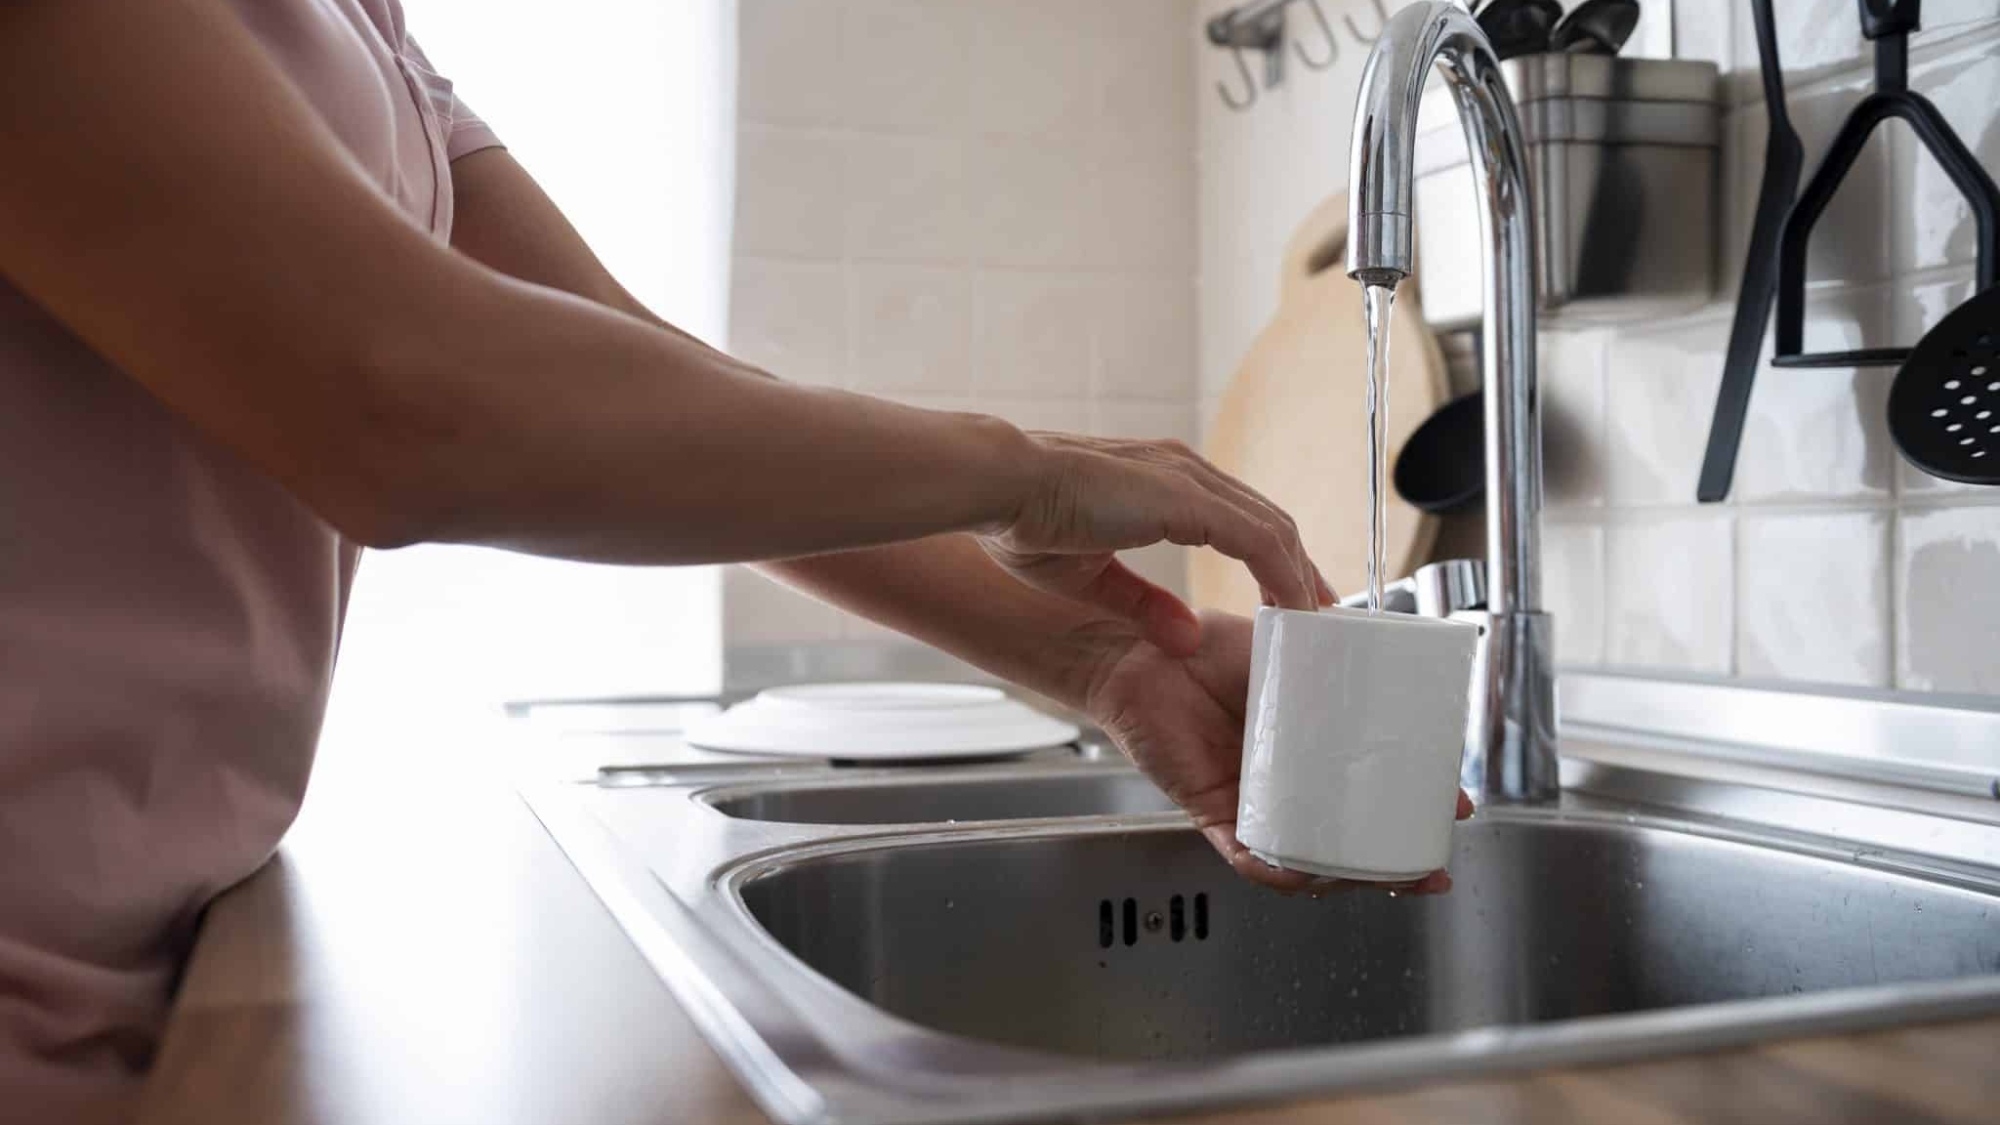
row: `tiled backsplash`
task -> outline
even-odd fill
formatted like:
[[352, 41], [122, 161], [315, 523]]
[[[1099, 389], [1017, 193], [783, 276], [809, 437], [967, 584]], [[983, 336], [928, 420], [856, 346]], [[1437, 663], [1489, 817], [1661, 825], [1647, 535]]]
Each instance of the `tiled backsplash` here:
[[[1719, 301], [1677, 320], [1586, 331], [1545, 330], [1539, 348], [1550, 444], [1545, 580], [1563, 662], [1869, 687], [2000, 694], [2000, 491], [1941, 483], [1902, 463], [1885, 429], [1890, 370], [1760, 370], [1730, 503], [1705, 507], [1692, 502], [1729, 330], [1733, 296], [1763, 164], [1765, 125], [1748, 5], [1734, 0], [1674, 0], [1677, 53], [1718, 62], [1727, 76]], [[1336, 68], [1323, 74], [1297, 72], [1248, 114], [1231, 114], [1211, 96], [1201, 100], [1202, 392], [1208, 404], [1275, 303], [1274, 268], [1288, 225], [1343, 178], [1351, 102], [1365, 48], [1346, 41]], [[1881, 129], [1814, 232], [1806, 346], [1812, 349], [1910, 343], [1972, 290], [1972, 217], [1957, 192], [1903, 125]], [[2000, 4], [1992, 0], [1930, 0], [1912, 52], [1912, 85], [1932, 98], [1989, 170], [2000, 172]], [[1808, 151], [1808, 171], [1850, 107], [1873, 86], [1869, 48], [1859, 35], [1854, 0], [1778, 0], [1776, 7], [1793, 118]], [[1365, 28], [1373, 15], [1367, 0], [1327, 4]], [[1207, 51], [1198, 64], [1206, 81], [1229, 74], [1226, 55]], [[1204, 0], [1202, 16], [1227, 4]]]
[[[1296, 64], [1245, 113], [1223, 107], [1214, 84], [1237, 79], [1227, 53], [1206, 46], [1200, 27], [1229, 0], [742, 0], [733, 347], [777, 373], [932, 405], [989, 410], [1027, 425], [1145, 436], [1191, 435], [1275, 306], [1279, 255], [1295, 221], [1344, 182], [1352, 101], [1376, 18], [1371, 0], [1321, 0], [1336, 27], [1337, 60], [1323, 72]], [[1762, 161], [1764, 126], [1747, 5], [1730, 0], [1674, 0], [1673, 40], [1682, 56], [1716, 60], [1727, 78], [1718, 301], [1685, 317], [1615, 328], [1545, 330], [1540, 347], [1548, 425], [1547, 587], [1565, 663], [1954, 692], [2000, 692], [2000, 493], [1933, 480], [1900, 461], [1885, 430], [1888, 371], [1761, 370], [1729, 504], [1692, 503]], [[1971, 214], [1910, 133], [1892, 122], [1867, 149], [1813, 240], [1808, 347], [1910, 343], [1972, 290]], [[1912, 84], [1932, 97], [1989, 169], [2000, 171], [2000, 1], [1931, 0], [1912, 57]], [[1794, 119], [1812, 159], [1873, 78], [1851, 0], [1777, 0]], [[734, 570], [725, 583], [726, 638], [732, 647], [876, 638], [876, 630]], [[1179, 559], [1155, 550], [1142, 565], [1178, 584]]]
[[[1192, 440], [1196, 431], [1195, 154], [1191, 0], [741, 0], [737, 195], [730, 339], [736, 353], [788, 379], [835, 385], [928, 406], [996, 413], [1027, 427]], [[726, 644], [741, 647], [876, 638], [875, 628], [774, 586], [749, 571], [731, 567], [724, 584]], [[1178, 588], [1183, 584], [1181, 554], [1154, 548], [1135, 560], [1143, 571]]]

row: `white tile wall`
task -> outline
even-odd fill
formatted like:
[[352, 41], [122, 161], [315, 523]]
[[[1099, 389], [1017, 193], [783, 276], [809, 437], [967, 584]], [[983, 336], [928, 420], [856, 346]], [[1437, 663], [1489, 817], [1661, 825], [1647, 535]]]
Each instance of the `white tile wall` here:
[[1613, 523], [1606, 528], [1606, 662], [1634, 667], [1728, 675], [1733, 669], [1733, 520], [1728, 513], [1701, 512], [1667, 517], [1641, 516]]
[[1898, 514], [1895, 550], [1895, 612], [1897, 643], [1897, 685], [1911, 689], [2000, 694], [2000, 581], [2000, 506], [1916, 508]]
[[[989, 411], [1031, 428], [1190, 438], [1196, 433], [1196, 204], [1193, 0], [740, 0], [739, 140], [730, 338], [741, 356], [786, 378], [835, 385], [938, 409]], [[882, 638], [881, 631], [737, 569], [724, 583], [725, 643], [736, 647]], [[1131, 562], [1155, 581], [1184, 586], [1180, 551], [1137, 552]]]
[[1737, 673], [1748, 678], [1778, 678], [1882, 688], [1890, 686], [1890, 517], [1883, 511], [1795, 514], [1745, 514], [1740, 517], [1737, 568]]
[[[1675, 52], [1723, 65], [1727, 95], [1717, 302], [1676, 320], [1581, 332], [1547, 324], [1539, 342], [1548, 422], [1546, 573], [1562, 661], [1861, 686], [2000, 693], [2000, 491], [1937, 481], [1903, 463], [1885, 429], [1890, 370], [1760, 370], [1730, 502], [1710, 508], [1692, 502], [1763, 161], [1766, 128], [1748, 5], [1736, 0], [1671, 0]], [[1274, 311], [1277, 255], [1292, 225], [1324, 194], [1342, 187], [1353, 95], [1366, 49], [1342, 27], [1337, 65], [1321, 74], [1296, 67], [1248, 113], [1230, 113], [1215, 96], [1214, 82], [1236, 79], [1226, 53], [1197, 45], [1200, 401], [1210, 408], [1250, 340]], [[1816, 230], [1809, 262], [1808, 347], [1847, 348], [1912, 342], [1973, 290], [1971, 213], [1907, 128], [1892, 121], [1875, 136]], [[1912, 55], [1912, 85], [1933, 100], [1989, 171], [2000, 176], [2000, 1], [1929, 0]], [[1807, 146], [1807, 174], [1848, 109], [1872, 86], [1871, 50], [1860, 37], [1854, 0], [1780, 0], [1777, 13], [1793, 118]], [[1350, 14], [1365, 32], [1373, 22], [1368, 0], [1322, 0], [1337, 25]], [[1229, 0], [1200, 0], [1196, 23], [1222, 9]]]
[[[1892, 487], [1894, 452], [1888, 437], [1885, 410], [1893, 369], [1808, 369], [1775, 367], [1766, 361], [1759, 370], [1743, 437], [1733, 496], [1743, 503], [1780, 500], [1887, 498]], [[1809, 292], [1804, 347], [1809, 351], [1840, 351], [1891, 345], [1895, 285], [1864, 288], [1836, 288]], [[1705, 443], [1706, 422], [1696, 428]]]
[[1604, 629], [1605, 531], [1601, 525], [1552, 521], [1545, 527], [1543, 566], [1546, 603], [1556, 622], [1556, 653], [1559, 661], [1568, 664], [1596, 664], [1604, 660]]

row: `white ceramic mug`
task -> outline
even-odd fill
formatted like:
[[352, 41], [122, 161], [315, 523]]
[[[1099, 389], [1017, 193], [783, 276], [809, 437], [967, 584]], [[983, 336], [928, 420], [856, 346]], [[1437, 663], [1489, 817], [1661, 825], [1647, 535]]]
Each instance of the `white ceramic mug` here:
[[1370, 881], [1412, 881], [1446, 865], [1450, 852], [1477, 626], [1464, 622], [1332, 607], [1316, 613], [1265, 607], [1255, 617], [1237, 835], [1244, 845], [1269, 864], [1318, 875]]

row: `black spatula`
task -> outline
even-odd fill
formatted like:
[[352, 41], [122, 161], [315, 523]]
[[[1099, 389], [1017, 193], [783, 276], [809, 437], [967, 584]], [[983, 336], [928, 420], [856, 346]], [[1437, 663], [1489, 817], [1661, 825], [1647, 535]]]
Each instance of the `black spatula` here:
[[1787, 113], [1772, 0], [1752, 0], [1752, 14], [1759, 47], [1762, 81], [1769, 126], [1763, 174], [1712, 424], [1698, 486], [1698, 499], [1704, 503], [1721, 502], [1729, 493], [1748, 406], [1760, 359], [1766, 324], [1778, 288], [1778, 254], [1785, 221], [1797, 193], [1803, 165], [1803, 147]]

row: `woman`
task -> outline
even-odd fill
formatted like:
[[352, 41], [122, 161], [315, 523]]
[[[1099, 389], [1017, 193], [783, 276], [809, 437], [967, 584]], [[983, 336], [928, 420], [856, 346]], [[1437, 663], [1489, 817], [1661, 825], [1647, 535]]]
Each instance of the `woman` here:
[[1112, 552], [1161, 540], [1213, 547], [1245, 562], [1274, 604], [1307, 609], [1332, 598], [1284, 513], [1178, 445], [1025, 433], [991, 417], [923, 411], [837, 391], [791, 386], [717, 352], [656, 319], [623, 291], [407, 36], [395, 0], [16, 0], [0, 8], [0, 815], [0, 1116], [50, 1122], [115, 1116], [143, 1069], [200, 909], [268, 858], [302, 798], [358, 549], [434, 541], [486, 544], [597, 562], [663, 565], [763, 559], [767, 573], [1087, 711], [1199, 822], [1219, 852], [1243, 874], [1291, 891], [1309, 884], [1249, 858], [1232, 832], [1249, 639], [1240, 618], [1203, 618], [1119, 564]]

